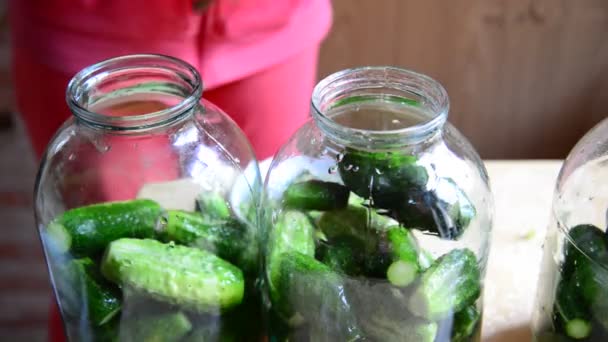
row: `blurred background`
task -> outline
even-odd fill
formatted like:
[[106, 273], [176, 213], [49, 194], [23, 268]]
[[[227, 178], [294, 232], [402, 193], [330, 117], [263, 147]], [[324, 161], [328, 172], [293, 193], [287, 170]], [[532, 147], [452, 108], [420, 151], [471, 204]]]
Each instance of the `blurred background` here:
[[[333, 0], [334, 20], [330, 34], [323, 44], [319, 65], [319, 78], [341, 69], [363, 65], [394, 65], [418, 71], [436, 79], [446, 87], [452, 104], [449, 120], [467, 136], [484, 159], [563, 159], [579, 138], [595, 124], [608, 115], [608, 1], [602, 0], [455, 0], [451, 1], [433, 0], [422, 1], [410, 0]], [[50, 288], [32, 216], [31, 201], [36, 162], [15, 110], [11, 85], [10, 52], [6, 14], [6, 0], [1, 0], [0, 8], [0, 161], [0, 220], [3, 224], [3, 236], [0, 240], [0, 340], [35, 341], [45, 339]]]

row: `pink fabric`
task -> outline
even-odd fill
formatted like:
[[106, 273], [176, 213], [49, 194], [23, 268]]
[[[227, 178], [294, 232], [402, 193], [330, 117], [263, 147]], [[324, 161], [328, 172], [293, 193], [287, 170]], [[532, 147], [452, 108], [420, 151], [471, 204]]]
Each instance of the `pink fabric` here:
[[[318, 46], [314, 46], [272, 67], [259, 72], [239, 81], [205, 92], [203, 96], [228, 112], [231, 116], [242, 128], [253, 145], [259, 159], [270, 157], [300, 125], [308, 119], [310, 93], [314, 87], [318, 54]], [[17, 101], [38, 157], [42, 154], [47, 142], [62, 121], [68, 117], [69, 112], [62, 96], [69, 76], [50, 69], [46, 66], [35, 62], [32, 57], [17, 48], [15, 63], [15, 81], [17, 92]], [[87, 192], [74, 194], [88, 197], [92, 201], [130, 199], [144, 181], [174, 179], [177, 171], [157, 165], [175, 165], [170, 161], [174, 156], [162, 154], [155, 158], [155, 167], [144, 167], [140, 158], [135, 158], [129, 147], [132, 141], [126, 146], [119, 141], [113, 141], [111, 150], [105, 154], [103, 160], [83, 160], [84, 166], [96, 164], [94, 178], [84, 180], [89, 184], [86, 188]], [[61, 342], [65, 341], [61, 318], [54, 300], [49, 317], [49, 340], [53, 342]], [[114, 175], [116, 171], [127, 171], [138, 177], [140, 181], [132, 181], [133, 187], [118, 189], [112, 185], [114, 180], [127, 174]], [[140, 153], [147, 154], [153, 149], [157, 151], [167, 145], [161, 140], [149, 140], [145, 145], [140, 142]], [[122, 165], [121, 170], [117, 170], [111, 165]], [[71, 198], [74, 203], [82, 200], [79, 198]], [[39, 78], [45, 82], [36, 82]]]
[[[140, 53], [160, 53], [174, 56], [187, 61], [199, 69], [205, 82], [204, 96], [228, 112], [243, 129], [255, 148], [258, 158], [270, 157], [292, 132], [307, 119], [310, 96], [315, 80], [319, 44], [329, 30], [331, 23], [330, 0], [214, 0], [213, 5], [203, 12], [193, 11], [193, 0], [11, 0], [10, 7], [14, 75], [17, 103], [36, 153], [39, 158], [55, 131], [70, 114], [65, 102], [65, 89], [70, 78], [83, 67], [117, 55]], [[52, 307], [49, 324], [51, 341], [65, 341], [57, 308]], [[149, 174], [142, 178], [172, 177], [168, 174]], [[106, 177], [101, 177], [96, 184], [103, 188]]]
[[327, 33], [331, 25], [331, 5], [329, 0], [214, 0], [208, 8], [201, 12], [196, 11], [192, 0], [12, 0], [10, 10], [14, 44], [36, 56], [43, 56], [44, 63], [70, 75], [84, 67], [117, 55], [140, 53], [158, 53], [171, 55], [187, 61], [199, 69], [208, 89], [240, 79], [278, 63], [320, 42]]

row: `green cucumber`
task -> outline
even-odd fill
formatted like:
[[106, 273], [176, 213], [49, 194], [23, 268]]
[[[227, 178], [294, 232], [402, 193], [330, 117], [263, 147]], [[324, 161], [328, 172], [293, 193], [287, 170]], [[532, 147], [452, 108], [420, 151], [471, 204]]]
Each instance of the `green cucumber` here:
[[592, 317], [602, 326], [604, 330], [608, 331], [608, 253], [601, 255], [595, 262], [588, 259], [579, 259], [574, 275], [574, 280], [583, 299], [590, 309]]
[[472, 341], [472, 338], [480, 321], [481, 315], [480, 313], [474, 305], [471, 305], [456, 313], [453, 318], [451, 337], [451, 342], [461, 342]]
[[204, 249], [238, 266], [247, 273], [251, 273], [257, 271], [258, 255], [258, 247], [256, 235], [246, 225], [235, 219], [219, 220], [180, 210], [167, 210], [167, 223], [161, 235], [163, 241], [168, 242], [173, 241], [177, 243]]
[[226, 200], [221, 194], [214, 192], [205, 192], [200, 194], [196, 200], [196, 208], [198, 212], [202, 215], [209, 218], [220, 220], [225, 220], [230, 219], [232, 215], [231, 210]]
[[577, 339], [582, 339], [588, 337], [592, 331], [592, 325], [590, 319], [590, 314], [587, 306], [582, 299], [581, 294], [578, 288], [577, 279], [567, 279], [563, 278], [560, 282], [557, 289], [554, 307], [554, 314], [555, 322], [558, 326], [560, 331], [564, 331], [570, 338]]
[[69, 210], [53, 220], [49, 225], [47, 231], [48, 236], [59, 249], [65, 251], [69, 250], [77, 255], [92, 256], [101, 253], [111, 241], [124, 237], [139, 238], [154, 238], [163, 211], [159, 204], [151, 200], [141, 199], [128, 201], [103, 203], [90, 205]]
[[386, 272], [386, 277], [389, 282], [394, 285], [400, 287], [405, 287], [409, 285], [416, 279], [417, 271], [417, 265], [402, 260], [398, 260], [391, 263]]
[[328, 267], [311, 256], [296, 252], [282, 254], [280, 261], [280, 276], [277, 281], [277, 288], [281, 295], [281, 303], [276, 303], [283, 312], [297, 313], [291, 316], [301, 316], [308, 324], [310, 329], [314, 330], [317, 335], [327, 337], [337, 341], [353, 341], [362, 336], [356, 320], [354, 311], [346, 294], [344, 280], [339, 273], [335, 272]]
[[124, 287], [130, 287], [160, 301], [180, 306], [185, 309], [200, 312], [214, 312], [220, 310], [225, 310], [240, 304], [244, 295], [244, 280], [242, 271], [233, 265], [206, 251], [194, 248], [171, 244], [165, 244], [151, 239], [129, 239], [125, 238], [114, 241], [109, 245], [102, 261], [102, 273], [108, 279]]
[[564, 250], [565, 260], [564, 259], [562, 274], [567, 278], [571, 277], [575, 270], [578, 264], [585, 263], [587, 262], [587, 258], [596, 259], [600, 258], [602, 254], [608, 253], [608, 245], [605, 241], [604, 236], [604, 232], [594, 225], [586, 224], [574, 226], [567, 232], [570, 240], [566, 239], [565, 243], [566, 245]]
[[145, 316], [138, 316], [125, 319], [120, 326], [120, 340], [133, 341], [158, 342], [177, 342], [187, 335], [192, 328], [192, 325], [187, 316], [180, 312], [172, 312]]
[[424, 188], [429, 178], [426, 169], [418, 163], [418, 159], [414, 156], [396, 152], [372, 152], [347, 148], [342, 159], [338, 165], [340, 175], [346, 187], [359, 196], [372, 199], [373, 205], [380, 208], [391, 208], [407, 199], [407, 194]]
[[392, 211], [392, 216], [401, 224], [406, 227], [416, 229], [437, 235], [443, 239], [452, 240], [458, 239], [464, 232], [477, 213], [472, 203], [461, 188], [451, 179], [447, 178], [439, 178], [434, 189], [411, 193], [408, 198]]
[[345, 187], [337, 183], [313, 180], [301, 182], [291, 184], [286, 190], [283, 196], [284, 203], [287, 208], [301, 210], [319, 210], [324, 211], [345, 208], [348, 202], [349, 190]]
[[363, 271], [362, 266], [363, 259], [361, 253], [364, 247], [361, 241], [350, 236], [343, 236], [332, 239], [331, 243], [323, 242], [319, 243], [316, 253], [317, 259], [321, 261], [335, 271], [351, 276], [356, 276], [361, 275]]
[[88, 320], [95, 326], [100, 326], [105, 324], [118, 314], [121, 308], [120, 291], [113, 285], [106, 281], [102, 276], [96, 264], [89, 258], [78, 259], [72, 260], [70, 266], [73, 279], [77, 288], [81, 301], [87, 304], [83, 307], [86, 311]]
[[421, 269], [419, 262], [420, 256], [420, 249], [412, 233], [403, 227], [395, 226], [390, 226], [367, 239], [368, 243], [374, 243], [373, 248], [368, 248], [364, 257], [364, 267], [366, 276], [374, 278], [387, 278], [397, 286], [403, 287], [409, 285], [415, 278]]
[[307, 215], [297, 211], [282, 212], [271, 230], [268, 243], [269, 249], [268, 257], [266, 265], [270, 283], [271, 293], [274, 296], [278, 294], [273, 290], [280, 274], [279, 265], [282, 254], [294, 251], [310, 256], [314, 256], [315, 252], [315, 239], [314, 241], [315, 228], [309, 219]]
[[406, 229], [396, 226], [389, 229], [387, 233], [387, 239], [389, 243], [389, 247], [393, 256], [393, 263], [387, 268], [387, 278], [393, 285], [403, 287], [410, 285], [414, 280], [420, 270], [419, 261], [418, 263], [420, 249], [412, 233]]
[[413, 293], [408, 302], [408, 308], [414, 315], [430, 320], [440, 320], [474, 303], [480, 295], [481, 289], [481, 278], [475, 255], [470, 249], [455, 249], [439, 257], [422, 275], [418, 280]]
[[339, 236], [351, 236], [358, 239], [364, 243], [368, 251], [376, 248], [377, 242], [376, 236], [378, 232], [386, 231], [388, 227], [395, 225], [397, 222], [388, 217], [377, 214], [375, 210], [363, 206], [349, 205], [346, 209], [330, 211], [323, 213], [319, 219], [317, 224], [319, 228], [329, 240], [333, 239]]

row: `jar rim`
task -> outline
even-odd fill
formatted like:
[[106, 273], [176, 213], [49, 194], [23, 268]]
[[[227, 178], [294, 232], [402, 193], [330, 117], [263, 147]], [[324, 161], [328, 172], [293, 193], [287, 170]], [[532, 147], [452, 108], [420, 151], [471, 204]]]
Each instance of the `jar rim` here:
[[[353, 136], [365, 136], [367, 141], [374, 140], [382, 144], [406, 144], [419, 142], [426, 139], [441, 128], [447, 120], [450, 105], [447, 91], [439, 82], [428, 76], [411, 70], [390, 66], [365, 66], [338, 71], [328, 76], [319, 82], [314, 88], [311, 103], [313, 117], [324, 131], [329, 131], [339, 139], [351, 141]], [[372, 130], [349, 127], [341, 124], [332, 119], [326, 112], [334, 107], [324, 108], [328, 101], [334, 100], [348, 90], [349, 86], [351, 90], [374, 89], [384, 88], [418, 95], [432, 106], [428, 116], [422, 122], [402, 128], [382, 130]]]
[[[115, 130], [135, 130], [159, 126], [175, 121], [184, 113], [190, 110], [200, 99], [202, 95], [203, 85], [199, 72], [187, 62], [171, 56], [159, 54], [134, 54], [114, 57], [81, 69], [69, 82], [66, 92], [66, 102], [75, 117], [90, 125]], [[114, 116], [96, 112], [89, 109], [87, 104], [89, 91], [111, 77], [113, 73], [138, 70], [144, 68], [162, 70], [172, 73], [189, 88], [184, 94], [179, 102], [161, 110], [145, 113], [132, 114], [121, 116]]]

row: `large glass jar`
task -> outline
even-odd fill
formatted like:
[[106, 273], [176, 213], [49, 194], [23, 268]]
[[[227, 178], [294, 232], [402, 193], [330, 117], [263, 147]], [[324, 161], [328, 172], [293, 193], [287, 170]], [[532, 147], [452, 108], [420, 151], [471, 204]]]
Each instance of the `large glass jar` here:
[[449, 106], [448, 97], [443, 87], [429, 77], [409, 71], [390, 67], [365, 67], [338, 72], [321, 81], [315, 88], [312, 99], [312, 118], [280, 150], [273, 160], [267, 175], [262, 203], [265, 244], [264, 272], [265, 302], [272, 341], [458, 341], [479, 340], [481, 323], [483, 279], [488, 252], [493, 208], [493, 202], [484, 165], [469, 143], [447, 120]]
[[544, 254], [538, 286], [535, 310], [533, 317], [533, 331], [537, 341], [565, 341], [574, 340], [597, 341], [608, 341], [608, 233], [606, 229], [608, 209], [608, 119], [605, 119], [584, 136], [572, 150], [563, 165], [558, 178], [554, 196], [550, 221], [544, 246]]
[[221, 110], [201, 99], [202, 83], [196, 69], [179, 60], [159, 55], [132, 55], [108, 60], [84, 69], [71, 80], [67, 92], [67, 102], [74, 115], [59, 130], [48, 147], [40, 167], [35, 190], [35, 214], [57, 301], [59, 305], [67, 337], [73, 341], [122, 341], [249, 340], [261, 336], [260, 299], [256, 291], [258, 271], [257, 205], [261, 184], [258, 166], [253, 152], [243, 133]]

